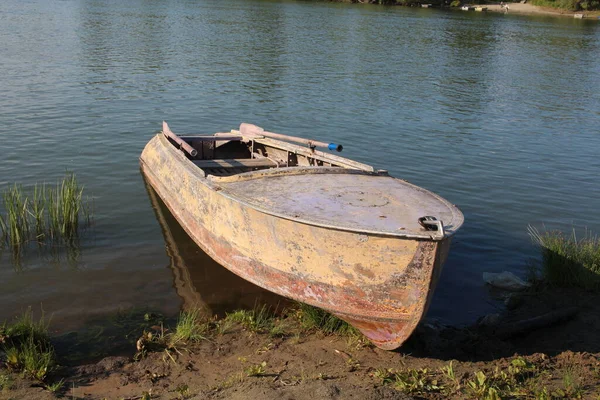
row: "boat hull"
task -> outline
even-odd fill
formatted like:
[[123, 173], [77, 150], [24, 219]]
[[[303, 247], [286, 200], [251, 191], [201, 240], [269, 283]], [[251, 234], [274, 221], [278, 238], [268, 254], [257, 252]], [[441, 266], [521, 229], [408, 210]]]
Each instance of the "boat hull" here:
[[426, 311], [448, 251], [450, 237], [439, 241], [360, 233], [312, 225], [264, 213], [226, 195], [225, 191], [204, 177], [202, 172], [159, 134], [149, 142], [141, 155], [141, 167], [146, 178], [184, 229], [203, 250], [219, 263], [241, 277], [259, 286], [283, 296], [322, 308], [345, 320], [357, 328], [378, 347], [389, 350], [397, 348], [409, 337]]

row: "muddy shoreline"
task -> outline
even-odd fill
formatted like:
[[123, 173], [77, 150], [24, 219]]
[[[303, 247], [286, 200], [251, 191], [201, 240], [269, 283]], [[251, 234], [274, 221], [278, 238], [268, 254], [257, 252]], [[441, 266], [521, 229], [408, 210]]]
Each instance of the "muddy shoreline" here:
[[[486, 318], [470, 327], [450, 327], [427, 319], [401, 348], [393, 352], [377, 349], [361, 338], [294, 328], [294, 319], [278, 321], [286, 327], [276, 335], [251, 329], [243, 324], [236, 324], [208, 333], [205, 339], [177, 347], [176, 351], [167, 352], [159, 349], [136, 357], [135, 338], [155, 328], [129, 326], [129, 332], [115, 333], [111, 341], [124, 334], [128, 336], [129, 345], [113, 347], [113, 353], [96, 362], [81, 364], [83, 359], [68, 361], [69, 353], [77, 351], [77, 338], [54, 338], [61, 366], [50, 379], [63, 381], [61, 388], [54, 394], [38, 384], [4, 368], [0, 370], [0, 399], [54, 398], [60, 395], [75, 399], [204, 399], [282, 398], [307, 399], [321, 398], [342, 399], [421, 398], [430, 399], [453, 398], [486, 398], [484, 392], [495, 387], [500, 398], [510, 398], [509, 393], [525, 398], [591, 398], [600, 394], [600, 339], [597, 334], [600, 327], [600, 295], [578, 289], [554, 289], [540, 285], [518, 296], [520, 300], [492, 319]], [[500, 330], [516, 321], [526, 320], [567, 308], [576, 309], [575, 313], [567, 318], [538, 328], [506, 335]], [[151, 324], [152, 315], [141, 314], [133, 318]], [[485, 377], [483, 385], [478, 386], [478, 374]], [[102, 342], [103, 348], [111, 350], [110, 344]], [[10, 383], [2, 385], [2, 379]]]

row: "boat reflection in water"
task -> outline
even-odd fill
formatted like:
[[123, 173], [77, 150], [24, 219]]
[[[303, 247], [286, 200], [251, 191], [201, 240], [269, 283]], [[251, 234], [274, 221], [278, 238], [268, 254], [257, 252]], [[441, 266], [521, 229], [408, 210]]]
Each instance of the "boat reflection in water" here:
[[183, 299], [183, 310], [198, 308], [204, 315], [209, 316], [217, 315], [223, 317], [225, 313], [240, 309], [251, 309], [265, 305], [274, 309], [280, 309], [291, 304], [289, 300], [261, 288], [237, 276], [216, 262], [203, 251], [188, 235], [175, 219], [151, 186], [146, 183], [147, 191], [165, 240], [167, 254], [171, 260], [170, 265], [174, 278], [174, 286], [178, 295]]

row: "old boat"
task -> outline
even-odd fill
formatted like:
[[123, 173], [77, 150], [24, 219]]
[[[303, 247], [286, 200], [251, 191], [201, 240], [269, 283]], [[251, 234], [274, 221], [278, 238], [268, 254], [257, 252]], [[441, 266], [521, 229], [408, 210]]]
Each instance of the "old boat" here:
[[164, 238], [166, 252], [170, 260], [169, 267], [173, 275], [173, 286], [177, 294], [182, 299], [182, 308], [186, 310], [196, 310], [206, 317], [211, 317], [215, 315], [223, 317], [226, 313], [241, 309], [251, 309], [259, 305], [263, 305], [276, 309], [283, 308], [291, 303], [284, 298], [253, 284], [234, 274], [220, 265], [203, 251], [199, 249], [197, 245], [184, 230], [152, 188], [147, 185], [146, 189]]
[[391, 350], [399, 347], [411, 334], [426, 311], [448, 252], [451, 238], [463, 223], [463, 216], [457, 208], [434, 193], [391, 176], [385, 171], [316, 149], [321, 146], [340, 151], [342, 146], [268, 132], [254, 125], [242, 123], [239, 130], [211, 135], [175, 135], [163, 121], [163, 130], [149, 141], [140, 157], [143, 174], [190, 237], [216, 261], [244, 279], [280, 295], [325, 309], [356, 327], [379, 348]]

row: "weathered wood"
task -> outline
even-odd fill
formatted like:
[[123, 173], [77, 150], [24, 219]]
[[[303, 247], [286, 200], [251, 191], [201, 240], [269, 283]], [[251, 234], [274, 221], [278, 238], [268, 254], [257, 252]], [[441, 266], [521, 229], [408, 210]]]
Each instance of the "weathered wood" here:
[[323, 147], [340, 152], [343, 150], [343, 146], [333, 143], [329, 143], [308, 139], [292, 136], [271, 132], [266, 131], [262, 128], [252, 124], [246, 123], [242, 123], [240, 126], [240, 131], [243, 136], [258, 136], [269, 137], [274, 139], [290, 141], [301, 143], [305, 144], [312, 148], [317, 147]]
[[229, 134], [227, 135], [218, 136], [208, 135], [182, 135], [178, 136], [180, 139], [185, 140], [201, 142], [229, 141], [244, 141], [244, 137], [237, 135], [233, 135]]
[[193, 160], [194, 164], [201, 168], [228, 168], [226, 169], [245, 167], [245, 168], [262, 167], [275, 167], [279, 164], [267, 158], [258, 158], [256, 159], [230, 159], [198, 160]]
[[197, 157], [197, 151], [189, 144], [172, 132], [169, 127], [167, 123], [163, 120], [163, 134], [178, 144], [180, 148], [187, 152], [187, 153], [193, 157]]
[[254, 158], [255, 159], [266, 159], [272, 161], [277, 167], [281, 166], [285, 166], [285, 163], [282, 163], [270, 157], [267, 157], [261, 154], [257, 153], [253, 153], [252, 155]]
[[358, 169], [365, 171], [375, 171], [372, 166], [354, 161], [346, 158], [316, 150], [312, 151], [309, 149], [289, 143], [284, 142], [268, 138], [264, 138], [260, 139], [256, 139], [255, 141], [264, 145], [284, 150], [307, 157], [341, 166], [341, 167]]

